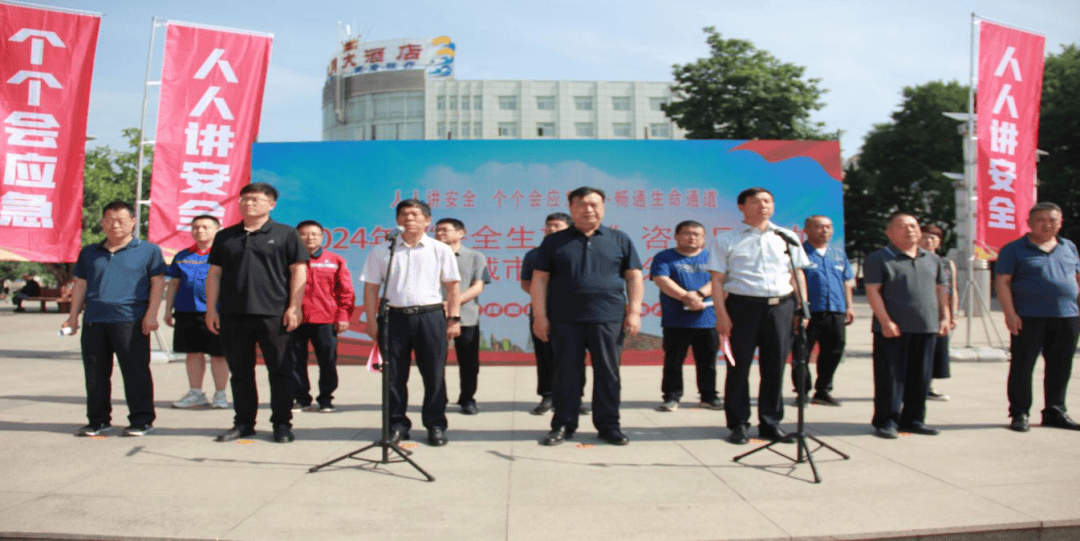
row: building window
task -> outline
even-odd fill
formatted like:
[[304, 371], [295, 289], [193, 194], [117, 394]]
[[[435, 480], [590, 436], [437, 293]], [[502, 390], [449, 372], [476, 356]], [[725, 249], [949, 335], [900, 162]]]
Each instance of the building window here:
[[613, 123], [612, 128], [612, 132], [614, 137], [624, 137], [629, 138], [632, 134], [632, 129], [630, 123]]
[[457, 110], [458, 101], [458, 97], [456, 96], [453, 96], [449, 97], [449, 109], [452, 110]]
[[471, 99], [470, 96], [462, 96], [461, 99], [461, 109], [464, 110], [469, 110], [470, 108], [470, 103]]
[[537, 123], [537, 137], [556, 137], [556, 127], [555, 123]]
[[446, 96], [436, 96], [436, 110], [446, 110]]
[[517, 110], [517, 96], [499, 96], [499, 110]]
[[589, 96], [574, 96], [575, 108], [578, 110], [589, 111], [593, 110], [593, 97]]
[[575, 132], [578, 137], [595, 137], [595, 128], [593, 123], [584, 122], [582, 123], [575, 123]]
[[458, 124], [459, 123], [455, 122], [450, 123], [448, 139], [458, 139], [459, 137], [458, 128]]
[[482, 122], [475, 122], [473, 129], [474, 137], [480, 139], [478, 138], [483, 138]]
[[436, 129], [436, 139], [442, 139], [446, 137], [446, 122], [438, 122]]
[[671, 131], [669, 123], [653, 123], [649, 125], [649, 136], [655, 138], [671, 138]]
[[[461, 125], [462, 134], [462, 138], [467, 139], [471, 137], [470, 132], [470, 124], [467, 122], [463, 122]], [[462, 101], [463, 105], [467, 103], [467, 101]]]
[[649, 101], [650, 105], [650, 109], [654, 111], [662, 111], [661, 106], [666, 104], [669, 100], [666, 98], [650, 98]]
[[612, 97], [612, 106], [613, 110], [622, 111], [631, 111], [631, 104], [630, 97], [621, 97]]
[[498, 137], [518, 137], [518, 124], [515, 122], [500, 122], [498, 125]]
[[473, 99], [473, 109], [478, 111], [483, 109], [482, 108], [482, 96], [474, 96]]
[[555, 96], [536, 96], [537, 104], [537, 110], [556, 110], [556, 101]]

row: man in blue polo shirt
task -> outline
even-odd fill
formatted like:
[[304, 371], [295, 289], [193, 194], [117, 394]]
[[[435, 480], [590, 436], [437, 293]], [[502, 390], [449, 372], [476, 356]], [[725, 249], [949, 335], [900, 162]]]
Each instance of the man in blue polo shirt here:
[[[803, 269], [806, 279], [811, 318], [807, 328], [807, 351], [812, 351], [817, 344], [819, 351], [816, 364], [817, 370], [817, 383], [813, 386], [808, 369], [806, 374], [803, 389], [805, 393], [815, 390], [812, 400], [814, 404], [836, 406], [841, 405], [831, 394], [834, 375], [843, 357], [846, 341], [846, 326], [851, 324], [855, 318], [853, 302], [854, 274], [844, 251], [828, 245], [834, 233], [832, 221], [827, 216], [815, 215], [807, 218], [803, 226], [808, 239], [802, 244], [811, 265]], [[792, 370], [792, 381], [798, 394], [797, 370]], [[806, 396], [797, 396], [797, 400], [806, 401]]]
[[540, 441], [541, 445], [557, 445], [572, 437], [577, 428], [581, 399], [581, 384], [586, 349], [590, 353], [593, 369], [593, 422], [601, 439], [613, 445], [626, 445], [630, 441], [621, 430], [619, 414], [621, 387], [619, 369], [622, 343], [626, 333], [633, 337], [641, 328], [640, 312], [643, 295], [641, 264], [630, 238], [624, 233], [603, 226], [605, 195], [603, 191], [592, 187], [580, 187], [570, 192], [568, 198], [573, 226], [547, 236], [542, 242], [533, 274], [531, 298], [534, 317], [533, 332], [543, 341], [551, 341], [555, 363], [554, 413], [549, 434]]
[[63, 326], [74, 332], [79, 329], [79, 313], [86, 307], [81, 341], [87, 396], [87, 415], [89, 423], [77, 431], [76, 436], [99, 436], [111, 430], [111, 379], [114, 353], [121, 370], [129, 413], [129, 426], [123, 432], [123, 436], [143, 436], [152, 431], [155, 418], [152, 377], [150, 370], [150, 333], [158, 328], [157, 316], [163, 292], [165, 265], [159, 246], [134, 238], [133, 231], [136, 226], [134, 206], [117, 200], [105, 206], [101, 223], [106, 235], [104, 242], [83, 247], [74, 268], [75, 282], [69, 316]]
[[1032, 376], [1034, 365], [1041, 350], [1045, 360], [1043, 426], [1080, 430], [1080, 425], [1067, 416], [1065, 403], [1067, 387], [1080, 331], [1080, 311], [1077, 304], [1080, 291], [1080, 257], [1074, 242], [1058, 237], [1062, 224], [1062, 211], [1055, 203], [1039, 202], [1031, 208], [1028, 219], [1029, 233], [1001, 248], [995, 268], [997, 293], [1011, 337], [1011, 361], [1008, 379], [1010, 429], [1020, 432], [1029, 431], [1028, 415], [1032, 402]]
[[654, 256], [650, 272], [651, 278], [660, 290], [664, 355], [662, 384], [663, 401], [657, 411], [676, 411], [683, 392], [683, 363], [688, 350], [692, 348], [696, 367], [696, 377], [700, 400], [699, 407], [716, 410], [724, 408], [716, 390], [716, 365], [719, 348], [719, 336], [715, 326], [715, 311], [711, 308], [712, 300], [711, 276], [708, 270], [709, 252], [703, 249], [705, 238], [705, 227], [698, 222], [688, 220], [678, 224], [675, 229], [676, 248], [664, 250]]

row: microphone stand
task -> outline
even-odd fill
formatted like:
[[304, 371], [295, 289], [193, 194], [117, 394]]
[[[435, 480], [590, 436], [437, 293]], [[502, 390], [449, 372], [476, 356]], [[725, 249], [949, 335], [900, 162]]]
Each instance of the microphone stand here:
[[[390, 426], [388, 401], [389, 395], [389, 364], [391, 359], [389, 317], [389, 305], [387, 299], [387, 290], [398, 237], [398, 234], [387, 237], [390, 242], [389, 257], [383, 281], [378, 313], [376, 320], [378, 325], [378, 337], [374, 346], [378, 348], [383, 361], [380, 367], [382, 388], [382, 424], [381, 439], [355, 451], [346, 454], [324, 463], [311, 467], [308, 471], [312, 473], [347, 458], [368, 462], [376, 465], [406, 462], [426, 477], [427, 481], [432, 482], [436, 479], [408, 456], [412, 453], [405, 450], [390, 438]], [[375, 447], [381, 448], [382, 452], [381, 460], [377, 460], [357, 457], [357, 455]], [[396, 453], [401, 459], [391, 460], [390, 450]], [[399, 233], [400, 229], [393, 232]]]
[[[799, 322], [795, 327], [795, 336], [792, 350], [793, 368], [796, 372], [796, 383], [798, 419], [796, 431], [789, 434], [786, 438], [768, 443], [743, 454], [734, 457], [733, 461], [738, 462], [743, 458], [763, 450], [768, 450], [797, 464], [808, 462], [811, 468], [815, 482], [820, 484], [821, 480], [812, 456], [813, 452], [822, 448], [826, 448], [847, 460], [849, 456], [822, 441], [816, 437], [805, 432], [805, 412], [807, 392], [805, 388], [808, 371], [807, 363], [809, 354], [803, 325]], [[785, 240], [785, 252], [788, 256], [793, 279], [799, 271], [795, 267], [791, 251], [792, 246], [801, 247], [793, 238], [774, 230], [773, 232]], [[802, 299], [804, 298], [798, 280], [794, 279], [795, 292], [800, 308], [800, 316], [805, 322], [810, 320], [809, 306]], [[797, 443], [797, 453], [795, 458], [772, 448], [777, 443]], [[811, 450], [806, 443], [808, 439], [814, 441], [818, 446]]]

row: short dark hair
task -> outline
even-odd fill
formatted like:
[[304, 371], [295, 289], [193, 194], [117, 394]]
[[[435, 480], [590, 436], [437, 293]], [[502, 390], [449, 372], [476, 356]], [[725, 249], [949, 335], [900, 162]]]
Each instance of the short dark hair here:
[[737, 205], [743, 205], [748, 198], [755, 196], [761, 193], [766, 193], [775, 198], [772, 193], [772, 192], [765, 188], [761, 187], [751, 187], [740, 192], [737, 197]]
[[686, 220], [681, 222], [676, 226], [675, 230], [675, 234], [679, 234], [684, 228], [693, 227], [699, 228], [703, 230], [705, 229], [703, 225], [697, 221], [691, 220]]
[[561, 221], [568, 225], [568, 226], [572, 225], [572, 220], [571, 216], [565, 213], [561, 212], [556, 212], [548, 215], [545, 219], [545, 223], [551, 221]]
[[321, 223], [315, 220], [307, 219], [309, 220], [304, 220], [298, 223], [295, 228], [298, 232], [301, 228], [312, 226], [317, 227], [321, 231], [324, 229]]
[[604, 191], [598, 188], [586, 186], [582, 186], [568, 193], [568, 203], [572, 203], [575, 198], [583, 198], [592, 194], [597, 194], [601, 197], [602, 201], [606, 201], [606, 195]]
[[412, 198], [401, 201], [396, 207], [396, 212], [395, 216], [399, 216], [405, 208], [419, 208], [427, 218], [432, 218], [431, 210], [429, 205], [423, 201], [415, 198]]
[[819, 219], [823, 218], [829, 220], [831, 224], [831, 220], [828, 216], [817, 214], [819, 215], [811, 215], [807, 217], [804, 221], [804, 228], [809, 226], [812, 220]]
[[252, 193], [260, 193], [268, 196], [275, 202], [278, 198], [278, 191], [270, 184], [263, 182], [259, 182], [246, 185], [241, 189], [240, 194], [241, 195]]
[[1029, 210], [1029, 215], [1036, 212], [1045, 211], [1057, 211], [1058, 213], [1062, 213], [1062, 210], [1060, 206], [1054, 203], [1050, 202], [1038, 202]]
[[216, 217], [212, 215], [207, 214], [203, 214], [194, 217], [191, 219], [190, 224], [194, 224], [196, 221], [203, 220], [207, 220], [211, 221], [220, 228], [220, 220]]
[[895, 211], [889, 215], [886, 219], [886, 228], [890, 227], [896, 219], [904, 216], [911, 217], [918, 222], [918, 220], [915, 215], [909, 212], [905, 211]]
[[443, 224], [449, 224], [455, 229], [459, 231], [465, 231], [466, 229], [465, 225], [461, 220], [454, 218], [442, 218], [436, 222], [436, 227]]
[[115, 211], [123, 209], [128, 211], [129, 215], [133, 217], [135, 216], [135, 207], [131, 204], [125, 201], [118, 200], [109, 203], [102, 209], [102, 216], [103, 218], [108, 211]]
[[944, 234], [943, 230], [939, 227], [933, 224], [927, 224], [920, 227], [922, 233], [931, 235], [935, 235], [944, 240]]

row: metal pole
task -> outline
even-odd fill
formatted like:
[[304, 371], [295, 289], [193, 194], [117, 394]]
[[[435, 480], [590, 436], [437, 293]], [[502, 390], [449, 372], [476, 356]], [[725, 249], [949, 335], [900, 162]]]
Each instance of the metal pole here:
[[967, 285], [966, 289], [968, 294], [967, 304], [966, 347], [971, 348], [971, 336], [972, 318], [974, 307], [974, 296], [978, 290], [974, 286], [974, 264], [975, 256], [974, 245], [976, 234], [975, 212], [972, 206], [975, 195], [975, 188], [977, 180], [976, 156], [977, 135], [975, 129], [975, 111], [974, 104], [976, 80], [976, 42], [977, 16], [972, 11], [971, 20], [969, 83], [967, 130], [965, 137], [964, 152], [965, 166], [964, 170], [966, 195], [965, 209], [967, 210], [965, 218], [970, 236], [963, 251], [967, 264]]
[[140, 124], [136, 178], [136, 200], [135, 205], [136, 213], [135, 218], [136, 222], [135, 237], [140, 238], [141, 218], [141, 210], [144, 203], [148, 205], [149, 201], [143, 201], [142, 194], [142, 174], [144, 166], [144, 145], [146, 145], [145, 126], [148, 99], [148, 89], [151, 85], [150, 74], [156, 30], [158, 23], [158, 18], [153, 15], [150, 40], [148, 51], [144, 84], [144, 91]]

